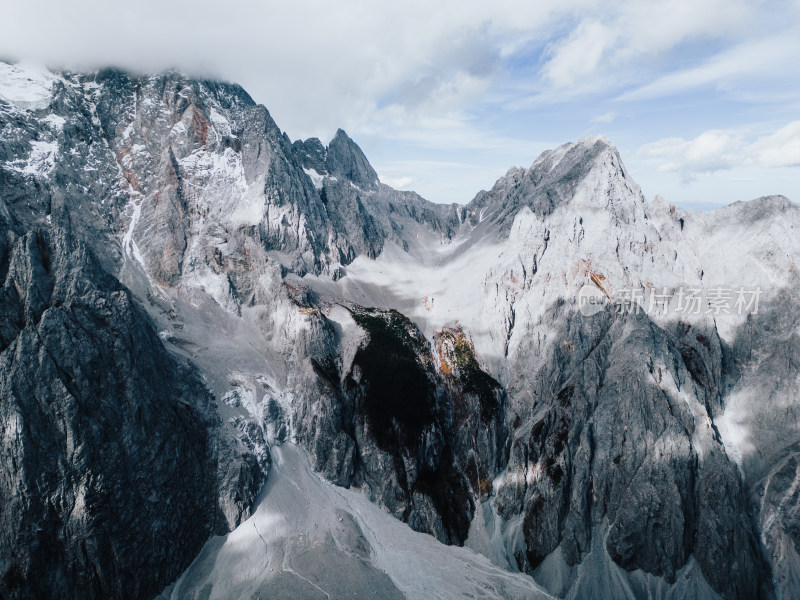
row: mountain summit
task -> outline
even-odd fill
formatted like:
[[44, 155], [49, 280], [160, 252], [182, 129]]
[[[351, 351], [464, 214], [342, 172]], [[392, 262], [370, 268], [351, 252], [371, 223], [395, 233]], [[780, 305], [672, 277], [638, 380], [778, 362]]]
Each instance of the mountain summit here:
[[628, 220], [642, 218], [644, 214], [645, 202], [638, 185], [629, 177], [617, 150], [606, 138], [596, 137], [565, 144], [555, 149], [544, 152], [529, 169], [513, 168], [488, 191], [479, 193], [466, 207], [474, 217], [482, 214], [505, 230], [509, 228], [513, 219], [522, 207], [527, 207], [537, 216], [544, 217], [554, 212], [564, 203], [580, 204], [589, 209], [609, 210], [619, 219]]

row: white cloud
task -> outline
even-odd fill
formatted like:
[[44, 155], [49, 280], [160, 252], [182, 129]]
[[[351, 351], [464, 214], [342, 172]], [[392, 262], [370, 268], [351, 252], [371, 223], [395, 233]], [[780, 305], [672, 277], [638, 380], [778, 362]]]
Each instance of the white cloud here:
[[608, 112], [601, 114], [594, 117], [591, 120], [592, 123], [610, 123], [614, 121], [617, 115], [613, 112]]
[[379, 178], [381, 182], [392, 187], [396, 189], [406, 189], [410, 187], [414, 182], [413, 178], [408, 176], [392, 177], [381, 174]]
[[710, 173], [731, 168], [738, 162], [740, 149], [742, 145], [741, 141], [734, 133], [721, 131], [708, 131], [691, 140], [685, 140], [681, 138], [666, 138], [643, 146], [639, 151], [641, 157], [655, 159], [659, 162], [658, 170], [662, 172], [678, 172], [685, 181], [690, 180], [700, 173]]
[[385, 2], [301, 0], [293, 3], [196, 0], [190, 5], [150, 0], [122, 5], [104, 0], [79, 0], [69, 3], [44, 0], [6, 0], [0, 30], [0, 55], [82, 66], [115, 65], [149, 71], [173, 67], [241, 82], [257, 100], [266, 104], [279, 122], [293, 137], [315, 135], [326, 139], [340, 126], [354, 131], [371, 119], [382, 119], [381, 108], [396, 104], [429, 116], [443, 116], [466, 110], [485, 100], [501, 85], [508, 85], [509, 59], [540, 53], [542, 80], [532, 82], [534, 93], [611, 89], [680, 44], [697, 39], [724, 40], [746, 34], [761, 7], [746, 0], [673, 0], [631, 3], [620, 0], [544, 0], [533, 3], [514, 0], [444, 0], [433, 5], [423, 0], [390, 0]]
[[758, 164], [763, 167], [770, 168], [800, 166], [800, 120], [790, 123], [770, 135], [759, 138], [751, 147], [752, 154]]
[[190, 4], [146, 0], [124, 5], [103, 0], [80, 0], [70, 3], [40, 0], [3, 2], [3, 17], [0, 23], [0, 56], [27, 58], [52, 64], [83, 67], [115, 65], [145, 71], [175, 68], [241, 82], [257, 100], [266, 104], [281, 125], [294, 136], [319, 135], [325, 139], [340, 126], [355, 129], [379, 106], [399, 104], [435, 114], [458, 110], [484, 92], [498, 74], [502, 55], [544, 29], [555, 16], [573, 9], [550, 0], [529, 7], [509, 0], [493, 2], [443, 0], [433, 5], [423, 0], [392, 0], [378, 4], [361, 0], [333, 3], [316, 0], [254, 2], [198, 0]]
[[671, 51], [682, 44], [707, 40], [738, 40], [745, 36], [762, 9], [754, 3], [743, 0], [668, 0], [660, 2], [611, 2], [599, 4], [581, 18], [569, 35], [552, 41], [548, 49], [549, 59], [542, 68], [543, 77], [556, 89], [567, 89], [577, 93], [611, 88], [624, 82], [634, 75], [640, 75], [639, 69], [655, 64]]
[[676, 137], [663, 139], [646, 144], [639, 149], [638, 156], [655, 161], [660, 172], [678, 172], [684, 181], [690, 181], [700, 174], [706, 174], [743, 167], [758, 167], [767, 169], [796, 166], [800, 165], [800, 121], [794, 121], [769, 134], [755, 137], [746, 129], [729, 131], [715, 130], [707, 131], [690, 140]]
[[643, 100], [677, 94], [703, 86], [712, 85], [727, 86], [753, 78], [762, 79], [768, 76], [785, 78], [787, 74], [795, 72], [797, 62], [800, 58], [800, 38], [795, 34], [787, 36], [747, 41], [718, 53], [696, 66], [664, 75], [645, 85], [623, 93], [619, 98], [626, 101]]
[[581, 22], [567, 39], [556, 43], [550, 47], [549, 52], [550, 58], [544, 66], [542, 71], [545, 78], [558, 88], [571, 87], [578, 84], [580, 80], [594, 75], [605, 56], [618, 42], [619, 34], [615, 29], [597, 21], [590, 21], [586, 20]]

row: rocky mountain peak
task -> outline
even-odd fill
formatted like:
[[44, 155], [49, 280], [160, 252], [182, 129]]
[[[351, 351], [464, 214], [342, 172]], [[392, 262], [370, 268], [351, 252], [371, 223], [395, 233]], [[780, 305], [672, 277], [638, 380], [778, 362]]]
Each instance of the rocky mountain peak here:
[[314, 137], [305, 140], [298, 140], [293, 143], [293, 150], [298, 160], [305, 169], [312, 169], [321, 175], [327, 173], [326, 163], [327, 150], [318, 138]]
[[372, 167], [364, 154], [357, 144], [348, 136], [344, 130], [339, 129], [327, 148], [326, 168], [332, 176], [341, 176], [364, 188], [371, 188], [376, 186], [378, 182], [378, 175]]
[[599, 136], [568, 143], [542, 153], [528, 169], [512, 168], [488, 192], [482, 191], [466, 206], [474, 224], [487, 220], [500, 226], [501, 231], [507, 232], [518, 212], [525, 206], [540, 218], [547, 218], [566, 205], [593, 210], [610, 210], [615, 221], [632, 222], [645, 217], [646, 203], [639, 187], [629, 175], [616, 148], [607, 138]]
[[294, 141], [292, 147], [295, 157], [305, 169], [313, 169], [319, 175], [326, 175], [351, 182], [355, 185], [364, 189], [374, 189], [378, 184], [378, 176], [361, 149], [347, 134], [344, 130], [338, 129], [336, 134], [326, 148], [317, 137]]
[[[629, 179], [630, 177], [615, 146], [605, 136], [586, 137], [577, 141], [564, 144], [554, 149], [543, 152], [534, 162], [528, 171], [528, 175], [539, 185], [552, 185], [558, 182], [569, 184], [578, 184], [585, 179]], [[571, 196], [566, 196], [564, 200], [571, 200]]]

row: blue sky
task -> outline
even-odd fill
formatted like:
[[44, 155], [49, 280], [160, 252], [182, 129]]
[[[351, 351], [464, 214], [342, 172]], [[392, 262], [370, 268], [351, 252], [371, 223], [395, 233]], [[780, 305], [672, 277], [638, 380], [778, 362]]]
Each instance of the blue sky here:
[[587, 135], [605, 135], [614, 143], [648, 199], [659, 193], [676, 205], [705, 208], [778, 192], [800, 202], [800, 1], [674, 0], [627, 2], [586, 0], [473, 2], [427, 1], [254, 2], [203, 0], [188, 2], [143, 1], [123, 4], [86, 0], [67, 3], [1, 0], [0, 56], [75, 68], [90, 68], [110, 64], [145, 71], [173, 68], [239, 82], [268, 109], [291, 138], [318, 136], [325, 142], [341, 126], [360, 144], [385, 182], [440, 202], [468, 202], [478, 190], [487, 188], [511, 166], [529, 166], [541, 151]]

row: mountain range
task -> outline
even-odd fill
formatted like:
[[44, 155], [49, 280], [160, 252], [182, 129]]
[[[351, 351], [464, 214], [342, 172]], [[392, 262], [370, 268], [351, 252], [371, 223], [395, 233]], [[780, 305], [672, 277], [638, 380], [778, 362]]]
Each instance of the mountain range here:
[[[110, 69], [89, 73], [55, 72], [0, 62], [0, 596], [10, 598], [571, 598], [793, 598], [800, 594], [800, 284], [795, 260], [800, 254], [800, 207], [782, 196], [768, 196], [703, 213], [645, 198], [609, 139], [588, 138], [545, 152], [528, 168], [515, 168], [464, 205], [440, 205], [383, 184], [362, 151], [342, 129], [326, 146], [316, 138], [292, 142], [240, 86], [175, 74], [138, 75]], [[587, 289], [602, 301], [592, 315], [579, 300]]]

